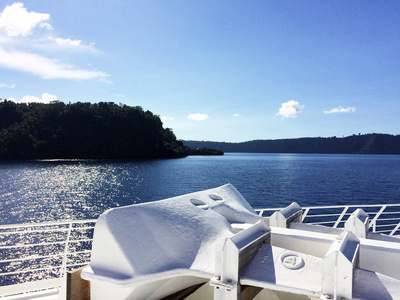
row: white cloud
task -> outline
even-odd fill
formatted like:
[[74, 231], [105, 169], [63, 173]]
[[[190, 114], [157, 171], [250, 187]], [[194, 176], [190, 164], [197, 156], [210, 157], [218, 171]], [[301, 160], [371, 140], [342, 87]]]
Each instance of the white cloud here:
[[356, 111], [356, 107], [351, 107], [343, 108], [342, 106], [338, 106], [340, 107], [334, 108], [328, 111], [324, 111], [324, 114], [341, 113], [347, 113], [354, 112]]
[[28, 12], [23, 3], [14, 3], [13, 5], [7, 6], [0, 15], [0, 28], [4, 30], [8, 36], [12, 36], [16, 37], [21, 36], [26, 37], [32, 34], [33, 29], [39, 24], [41, 28], [52, 29], [51, 25], [43, 22], [49, 19], [50, 15], [48, 14], [32, 12]]
[[4, 83], [0, 83], [0, 88], [4, 88], [2, 87], [9, 88], [15, 88], [16, 86], [16, 84], [14, 84], [8, 85]]
[[[101, 81], [109, 83], [108, 76], [106, 73], [92, 69], [81, 68], [69, 63], [63, 62], [67, 52], [69, 61], [73, 60], [74, 53], [79, 53], [82, 59], [81, 52], [90, 53], [96, 53], [99, 51], [92, 45], [83, 44], [82, 40], [56, 37], [48, 37], [48, 33], [43, 34], [43, 29], [52, 31], [53, 27], [46, 21], [50, 20], [50, 14], [29, 11], [25, 8], [23, 3], [17, 2], [4, 8], [0, 15], [0, 67], [18, 71], [25, 72], [47, 79], [98, 79]], [[48, 54], [52, 52], [53, 58]]]
[[116, 97], [124, 97], [124, 95], [123, 94], [113, 93], [112, 95]]
[[50, 102], [58, 100], [57, 96], [55, 95], [53, 95], [48, 93], [44, 93], [43, 95], [42, 93], [42, 97], [41, 102], [46, 103], [50, 103]]
[[174, 120], [174, 118], [173, 117], [165, 116], [162, 116], [160, 117], [161, 121], [164, 121], [162, 122], [167, 121]]
[[68, 38], [67, 39], [59, 38], [55, 38], [50, 36], [48, 39], [57, 43], [58, 45], [63, 46], [69, 46], [76, 47], [80, 46], [81, 42], [81, 40], [72, 40]]
[[70, 65], [63, 64], [58, 61], [41, 56], [37, 54], [14, 51], [6, 51], [0, 48], [0, 66], [10, 69], [27, 72], [41, 77], [47, 79], [63, 78], [66, 79], [85, 79], [104, 78], [108, 76], [104, 72], [93, 70], [80, 69]]
[[48, 104], [52, 102], [57, 100], [57, 97], [58, 96], [47, 93], [43, 93], [41, 98], [39, 98], [35, 96], [31, 96], [27, 95], [23, 97], [20, 101], [18, 101], [14, 98], [8, 98], [8, 100], [18, 103], [34, 103], [32, 102], [39, 103], [43, 103]]
[[48, 30], [53, 30], [53, 28], [51, 24], [47, 23], [41, 23], [38, 25], [42, 28], [44, 28]]
[[198, 121], [203, 121], [209, 118], [210, 117], [206, 114], [198, 113], [194, 114], [189, 114], [187, 118], [191, 120]]
[[305, 106], [301, 106], [298, 101], [291, 100], [281, 104], [281, 107], [278, 112], [277, 115], [281, 115], [282, 117], [289, 118], [295, 118], [301, 113], [301, 109]]
[[237, 117], [240, 115], [238, 114], [237, 113], [232, 116]]
[[26, 103], [41, 102], [39, 98], [38, 97], [26, 95], [27, 96], [25, 96], [21, 99], [22, 100], [17, 102]]

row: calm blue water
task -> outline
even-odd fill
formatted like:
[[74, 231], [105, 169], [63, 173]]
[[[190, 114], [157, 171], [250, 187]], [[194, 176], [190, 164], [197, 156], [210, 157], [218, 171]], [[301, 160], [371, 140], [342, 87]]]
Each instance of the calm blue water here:
[[296, 200], [301, 206], [318, 205], [400, 203], [400, 156], [368, 155], [326, 155], [304, 154], [247, 154], [228, 153], [223, 156], [193, 156], [182, 159], [117, 162], [105, 161], [44, 161], [0, 163], [0, 224], [47, 221], [55, 220], [96, 218], [108, 208], [162, 199], [200, 190], [216, 187], [231, 182], [255, 208], [285, 206]]

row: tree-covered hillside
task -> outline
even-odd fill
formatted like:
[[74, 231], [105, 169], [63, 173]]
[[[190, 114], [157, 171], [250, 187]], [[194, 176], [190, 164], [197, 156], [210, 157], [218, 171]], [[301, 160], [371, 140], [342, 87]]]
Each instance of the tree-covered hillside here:
[[149, 111], [145, 111], [140, 107], [133, 107], [102, 102], [96, 104], [84, 103], [65, 104], [61, 102], [54, 102], [50, 104], [35, 103], [25, 104], [5, 100], [0, 102], [0, 159], [84, 158], [101, 159], [171, 158], [176, 157], [183, 157], [188, 154], [188, 150], [181, 142], [176, 140], [174, 133], [169, 129], [163, 129], [161, 119]]
[[335, 137], [325, 138], [305, 138], [289, 139], [267, 140], [256, 140], [239, 143], [214, 142], [200, 141], [183, 141], [185, 146], [196, 148], [209, 147], [226, 152], [241, 152], [264, 153], [309, 153], [344, 154], [400, 154], [400, 135], [374, 134], [356, 135], [340, 138]]

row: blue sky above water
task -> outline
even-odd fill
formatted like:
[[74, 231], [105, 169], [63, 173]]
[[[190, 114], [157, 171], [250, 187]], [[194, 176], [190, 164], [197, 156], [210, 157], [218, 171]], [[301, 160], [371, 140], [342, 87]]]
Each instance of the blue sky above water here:
[[393, 1], [183, 1], [28, 1], [24, 2], [0, 1], [0, 97], [20, 102], [60, 100], [64, 102], [88, 101], [93, 102], [108, 101], [141, 107], [161, 116], [165, 127], [172, 128], [179, 139], [226, 141], [238, 141], [316, 136], [341, 136], [371, 132], [400, 134], [400, 1]]

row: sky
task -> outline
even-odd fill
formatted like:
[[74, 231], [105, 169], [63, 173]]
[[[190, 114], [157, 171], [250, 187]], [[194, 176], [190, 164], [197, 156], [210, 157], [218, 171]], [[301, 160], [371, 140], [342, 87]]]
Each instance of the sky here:
[[160, 116], [164, 126], [172, 129], [178, 139], [237, 142], [259, 139], [279, 139], [283, 138], [347, 136], [355, 134], [377, 133], [400, 134], [400, 1], [396, 0], [273, 0], [218, 0], [175, 0], [165, 1], [157, 0], [109, 1], [101, 0], [57, 1], [43, 0], [18, 2], [0, 0], [0, 98], [20, 102], [50, 102], [56, 100], [66, 103], [85, 102], [112, 102], [141, 107]]

